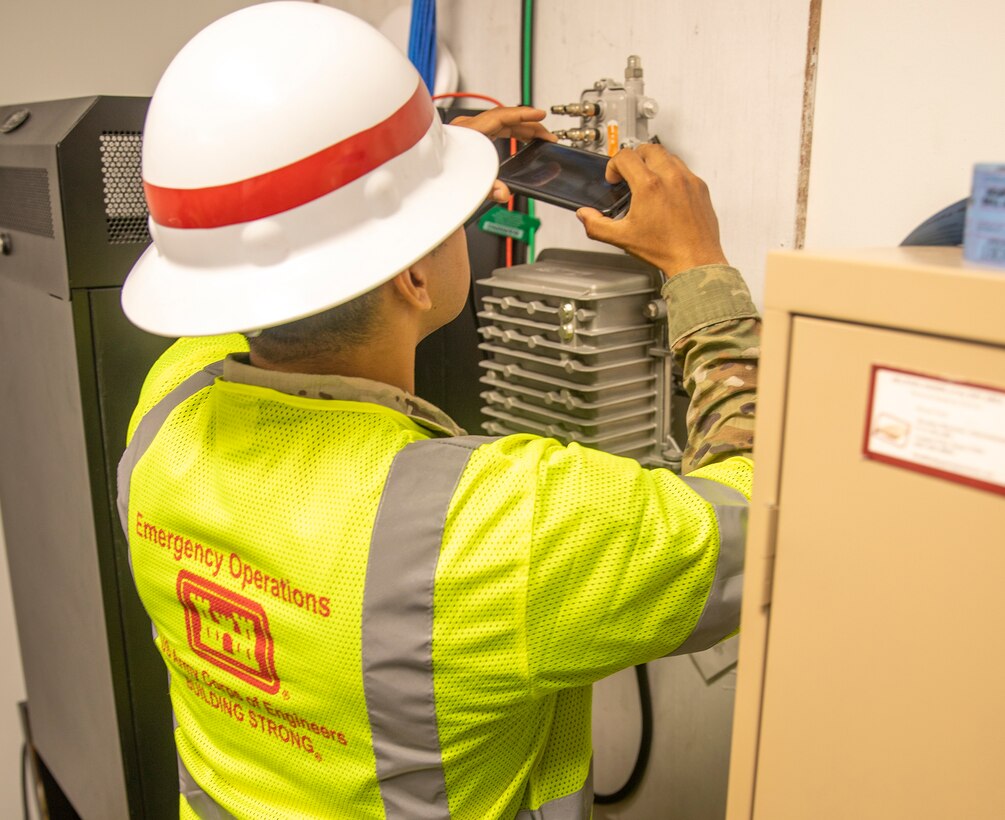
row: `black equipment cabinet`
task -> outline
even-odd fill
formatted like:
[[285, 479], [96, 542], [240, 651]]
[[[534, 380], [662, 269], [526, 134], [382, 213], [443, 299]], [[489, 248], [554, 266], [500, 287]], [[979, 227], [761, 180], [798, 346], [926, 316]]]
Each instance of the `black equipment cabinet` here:
[[4, 246], [0, 269], [0, 502], [28, 700], [28, 717], [35, 751], [78, 814], [84, 818], [177, 817], [177, 780], [166, 672], [153, 644], [150, 625], [132, 583], [126, 545], [115, 510], [115, 468], [124, 445], [128, 420], [147, 368], [171, 342], [137, 330], [122, 315], [118, 298], [125, 275], [149, 241], [140, 173], [141, 135], [148, 99], [91, 97], [0, 108], [0, 229]]
[[[53, 817], [116, 818], [177, 818], [178, 781], [165, 667], [155, 649], [149, 621], [135, 591], [115, 502], [115, 474], [131, 413], [147, 370], [172, 340], [149, 335], [130, 324], [120, 308], [121, 284], [150, 239], [140, 173], [140, 148], [148, 98], [94, 97], [0, 107], [0, 502], [27, 693], [27, 710], [34, 750], [61, 793], [49, 796]], [[479, 432], [477, 325], [473, 292], [463, 314], [421, 344], [417, 358], [417, 393], [442, 407], [472, 432]], [[473, 223], [468, 226], [473, 278], [484, 278], [503, 262], [503, 240], [481, 233]]]

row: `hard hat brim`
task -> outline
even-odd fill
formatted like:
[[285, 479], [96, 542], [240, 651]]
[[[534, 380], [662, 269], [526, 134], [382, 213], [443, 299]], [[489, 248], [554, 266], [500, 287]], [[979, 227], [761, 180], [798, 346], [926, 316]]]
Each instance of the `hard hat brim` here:
[[[282, 215], [255, 222], [215, 229], [174, 229], [152, 226], [156, 236], [174, 230], [187, 230], [189, 245], [201, 234], [224, 230], [235, 232], [246, 251], [242, 259], [213, 259], [210, 241], [204, 254], [190, 250], [185, 257], [160, 252], [154, 243], [137, 261], [123, 286], [122, 306], [131, 322], [151, 333], [167, 337], [211, 335], [258, 330], [312, 315], [350, 300], [384, 283], [430, 252], [464, 223], [487, 197], [497, 173], [498, 159], [493, 143], [475, 130], [443, 125], [442, 169], [402, 196], [381, 199], [380, 185], [365, 179], [353, 183], [359, 190], [341, 190]], [[358, 219], [347, 229], [328, 231], [324, 225], [349, 203], [379, 211]], [[438, 139], [439, 123], [434, 123], [424, 140]], [[287, 231], [286, 217], [291, 225], [312, 227]], [[428, 150], [420, 143], [412, 151]], [[379, 168], [377, 174], [393, 172]]]

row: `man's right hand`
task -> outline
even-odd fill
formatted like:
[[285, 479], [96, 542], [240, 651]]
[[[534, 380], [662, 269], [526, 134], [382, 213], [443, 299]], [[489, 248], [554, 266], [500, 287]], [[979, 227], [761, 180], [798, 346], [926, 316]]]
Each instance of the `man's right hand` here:
[[630, 208], [624, 217], [616, 220], [605, 217], [593, 208], [580, 208], [576, 215], [583, 223], [590, 238], [614, 245], [659, 268], [668, 278], [691, 268], [709, 264], [728, 264], [720, 245], [718, 223], [706, 184], [689, 170], [682, 160], [657, 144], [645, 144], [633, 149], [623, 149], [608, 162], [606, 179], [613, 184], [625, 179], [632, 191]]

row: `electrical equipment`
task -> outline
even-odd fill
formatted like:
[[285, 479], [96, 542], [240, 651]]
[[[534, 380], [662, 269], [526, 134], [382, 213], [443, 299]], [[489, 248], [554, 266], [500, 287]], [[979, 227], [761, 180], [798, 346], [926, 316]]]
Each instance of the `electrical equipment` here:
[[657, 270], [625, 255], [565, 250], [545, 250], [535, 263], [496, 270], [491, 277], [477, 283], [484, 293], [480, 312], [484, 374], [480, 381], [489, 389], [482, 393], [485, 431], [497, 435], [530, 432], [634, 458], [644, 464], [680, 470], [682, 438], [673, 393], [684, 393], [675, 383], [666, 339], [665, 304], [660, 296], [661, 276]]
[[[177, 818], [177, 773], [165, 668], [151, 640], [150, 625], [131, 580], [126, 544], [115, 510], [115, 471], [132, 409], [148, 367], [171, 341], [143, 333], [124, 319], [119, 303], [120, 284], [149, 239], [140, 170], [141, 133], [148, 102], [142, 98], [91, 97], [0, 108], [0, 122], [18, 124], [0, 133], [0, 230], [7, 238], [0, 266], [0, 502], [26, 688], [31, 737], [40, 761], [81, 817]], [[65, 805], [61, 795], [48, 793], [49, 806]]]
[[658, 115], [659, 105], [653, 98], [645, 96], [642, 65], [640, 57], [633, 55], [628, 57], [624, 82], [620, 83], [610, 78], [598, 79], [592, 88], [584, 90], [578, 102], [551, 106], [551, 113], [579, 117], [581, 122], [578, 127], [553, 132], [558, 138], [570, 141], [573, 146], [613, 156], [620, 148], [633, 147], [652, 140], [648, 121]]

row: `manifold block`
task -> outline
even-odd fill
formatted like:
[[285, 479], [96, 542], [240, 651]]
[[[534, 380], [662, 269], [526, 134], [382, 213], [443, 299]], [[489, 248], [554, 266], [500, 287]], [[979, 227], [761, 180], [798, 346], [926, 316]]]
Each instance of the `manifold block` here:
[[648, 466], [665, 466], [679, 471], [681, 451], [673, 434], [672, 402], [673, 380], [660, 293], [661, 275], [657, 270], [626, 255], [552, 249], [542, 252], [535, 263], [494, 270], [492, 276], [477, 283], [481, 294], [480, 326], [484, 391], [483, 398], [484, 430], [496, 435], [526, 432], [552, 437], [566, 444], [574, 442], [635, 459]]

